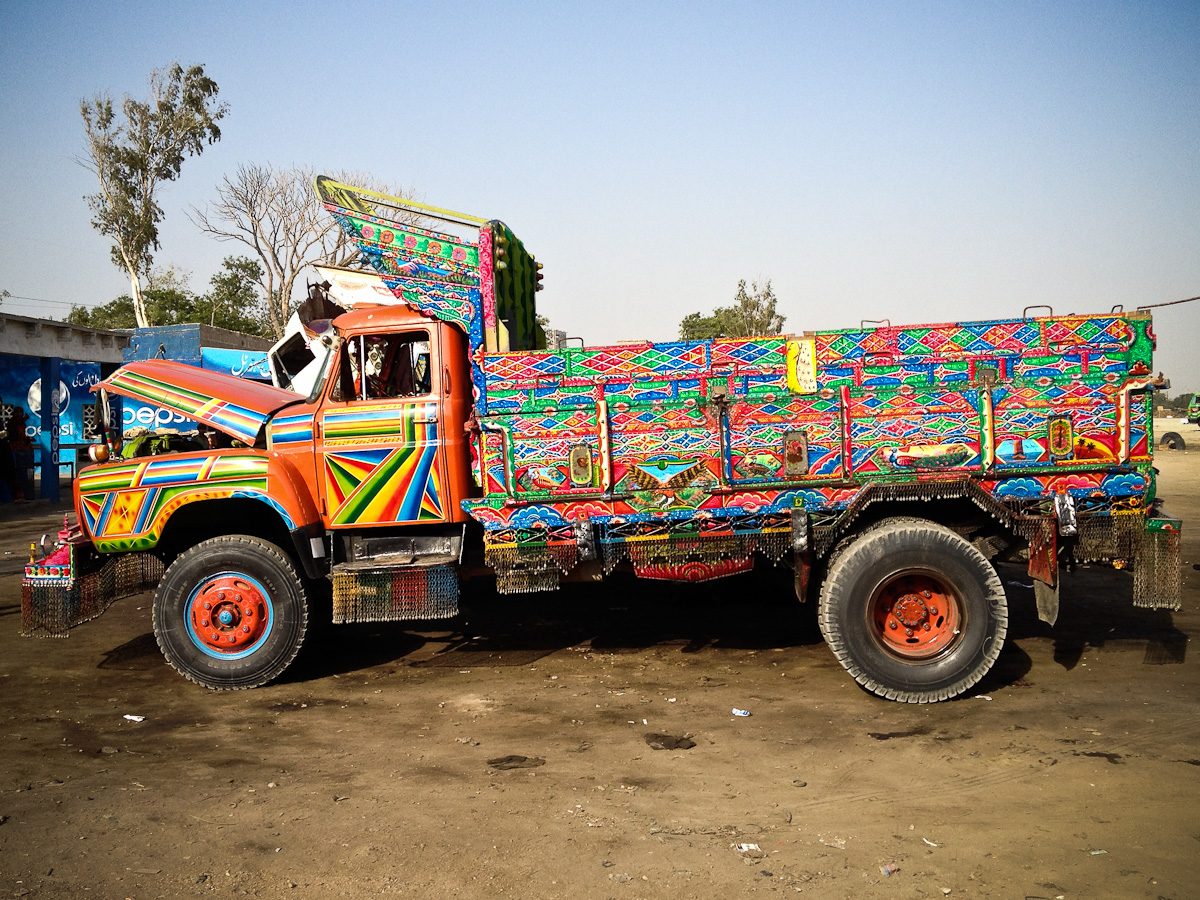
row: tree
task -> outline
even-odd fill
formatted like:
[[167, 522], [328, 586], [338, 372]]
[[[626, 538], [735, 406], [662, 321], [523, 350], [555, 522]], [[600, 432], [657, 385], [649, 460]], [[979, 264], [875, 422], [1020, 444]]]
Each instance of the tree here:
[[[256, 288], [260, 273], [258, 264], [249, 258], [229, 256], [222, 262], [222, 271], [211, 277], [209, 293], [198, 295], [189, 289], [190, 274], [173, 266], [154, 270], [147, 275], [147, 283], [143, 291], [145, 314], [149, 324], [160, 326], [193, 323], [207, 324], [248, 334], [264, 335], [267, 329], [262, 303]], [[131, 329], [139, 327], [132, 297], [122, 296], [106, 304], [90, 309], [77, 305], [72, 307], [64, 321], [82, 326], [107, 329]]]
[[716, 313], [707, 317], [698, 312], [687, 315], [680, 324], [680, 337], [685, 340], [704, 340], [716, 338], [722, 336], [722, 322]]
[[153, 263], [153, 252], [159, 249], [158, 228], [164, 213], [156, 198], [161, 183], [178, 179], [184, 157], [202, 154], [204, 147], [218, 141], [221, 135], [217, 122], [227, 113], [228, 106], [217, 102], [218, 84], [205, 75], [202, 64], [185, 69], [177, 62], [150, 75], [150, 98], [143, 103], [126, 95], [118, 113], [110, 97], [101, 93], [80, 103], [89, 154], [79, 162], [99, 177], [100, 192], [85, 197], [94, 215], [93, 225], [100, 233], [113, 240], [112, 259], [130, 277], [133, 311], [138, 327], [149, 326], [142, 283]]
[[[296, 283], [302, 271], [313, 262], [325, 260], [344, 267], [357, 259], [358, 249], [348, 242], [337, 223], [325, 213], [315, 191], [313, 169], [299, 165], [280, 171], [266, 165], [241, 165], [233, 177], [225, 176], [217, 188], [217, 200], [203, 210], [193, 207], [190, 218], [204, 232], [221, 241], [237, 241], [249, 247], [261, 263], [259, 285], [267, 299], [267, 320], [272, 334], [281, 335], [295, 304], [293, 300]], [[406, 193], [385, 186], [376, 187], [377, 180], [361, 173], [338, 173], [334, 179], [405, 197]], [[416, 216], [404, 215], [392, 217], [397, 221], [415, 221]]]
[[680, 326], [680, 336], [686, 340], [710, 339], [717, 337], [739, 338], [782, 333], [785, 317], [776, 312], [777, 301], [769, 278], [760, 286], [757, 281], [751, 282], [748, 291], [745, 279], [739, 281], [733, 305], [729, 307], [719, 307], [709, 316], [704, 316], [698, 312], [690, 314], [683, 319]]
[[725, 336], [735, 338], [777, 334], [781, 333], [785, 317], [776, 313], [777, 302], [769, 278], [761, 286], [753, 281], [748, 292], [745, 279], [739, 281], [733, 307], [718, 310]]
[[123, 295], [108, 303], [91, 309], [74, 304], [64, 321], [93, 328], [120, 329], [179, 324], [195, 320], [195, 298], [189, 288], [190, 273], [172, 266], [162, 269], [152, 270], [146, 274], [146, 284], [142, 289], [145, 325], [139, 324], [133, 297]]
[[132, 300], [126, 294], [108, 303], [91, 308], [85, 307], [77, 304], [73, 305], [63, 321], [68, 323], [85, 327], [112, 330], [133, 329], [138, 327]]
[[198, 299], [198, 312], [208, 309], [210, 325], [253, 335], [265, 335], [270, 332], [265, 305], [256, 288], [263, 275], [259, 263], [245, 256], [229, 256], [222, 262], [222, 271], [210, 278], [210, 291]]

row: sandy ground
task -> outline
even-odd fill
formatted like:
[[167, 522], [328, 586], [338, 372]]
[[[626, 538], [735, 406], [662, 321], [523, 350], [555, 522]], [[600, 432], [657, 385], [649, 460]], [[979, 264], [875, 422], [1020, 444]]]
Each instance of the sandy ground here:
[[[751, 894], [829, 898], [1196, 898], [1200, 843], [1200, 662], [1189, 647], [1200, 613], [1200, 429], [1171, 422], [1197, 449], [1159, 454], [1160, 491], [1185, 521], [1183, 610], [1173, 613], [1133, 609], [1129, 574], [1085, 569], [1066, 579], [1060, 622], [1052, 629], [1039, 622], [1023, 570], [1005, 567], [1012, 617], [1008, 643], [992, 675], [966, 699], [923, 707], [884, 702], [858, 689], [821, 642], [813, 613], [790, 600], [787, 583], [765, 574], [703, 586], [661, 587], [622, 579], [523, 598], [503, 598], [472, 584], [464, 618], [429, 630], [390, 626], [328, 628], [281, 683], [249, 692], [212, 694], [186, 682], [163, 663], [151, 633], [148, 595], [128, 598], [63, 641], [19, 638], [19, 571], [30, 537], [51, 528], [62, 512], [37, 504], [0, 514], [0, 896], [41, 898], [318, 897], [724, 898]], [[525, 767], [504, 768], [497, 759], [525, 756]]]

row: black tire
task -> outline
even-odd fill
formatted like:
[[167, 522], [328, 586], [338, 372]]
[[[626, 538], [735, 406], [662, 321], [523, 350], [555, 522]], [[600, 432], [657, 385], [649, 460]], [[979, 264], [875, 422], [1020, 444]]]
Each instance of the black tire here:
[[156, 641], [170, 665], [191, 681], [212, 690], [237, 690], [261, 686], [280, 676], [300, 651], [307, 629], [308, 611], [304, 586], [291, 559], [274, 544], [252, 536], [232, 535], [208, 539], [180, 555], [166, 570], [153, 599], [153, 618]]
[[885, 521], [845, 543], [833, 557], [820, 594], [819, 611], [820, 629], [837, 659], [862, 687], [882, 697], [903, 702], [922, 703], [951, 699], [974, 686], [995, 663], [1007, 632], [1007, 601], [998, 575], [982, 553], [955, 532], [926, 520], [905, 518]]
[[1186, 443], [1182, 436], [1176, 432], [1165, 432], [1159, 440], [1159, 447], [1172, 450], [1186, 450]]

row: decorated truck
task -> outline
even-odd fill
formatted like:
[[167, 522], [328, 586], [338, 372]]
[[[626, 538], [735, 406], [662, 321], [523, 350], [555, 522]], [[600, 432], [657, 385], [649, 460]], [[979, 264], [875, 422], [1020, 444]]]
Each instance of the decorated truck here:
[[106, 410], [125, 397], [177, 410], [196, 424], [205, 448], [118, 459], [119, 435], [109, 432], [74, 485], [77, 520], [26, 574], [25, 630], [62, 633], [118, 596], [153, 585], [153, 629], [167, 661], [188, 679], [211, 689], [254, 688], [280, 676], [300, 651], [313, 616], [331, 614], [334, 623], [439, 619], [457, 615], [461, 588], [477, 576], [493, 577], [500, 593], [556, 590], [561, 583], [627, 572], [643, 578], [695, 582], [737, 575], [765, 561], [787, 569], [798, 601], [816, 602], [821, 631], [836, 658], [863, 688], [894, 701], [931, 702], [958, 696], [979, 682], [1002, 650], [1009, 613], [996, 562], [1019, 560], [1029, 569], [1041, 618], [1055, 622], [1063, 567], [1090, 562], [1132, 569], [1132, 603], [1143, 607], [1178, 608], [1180, 523], [1161, 514], [1152, 461], [1153, 327], [1145, 310], [894, 327], [886, 321], [788, 335], [548, 349], [534, 306], [542, 269], [507, 225], [319, 179], [319, 198], [361, 252], [361, 269], [325, 269], [290, 333], [272, 352], [273, 387], [165, 361], [129, 363], [95, 388]]

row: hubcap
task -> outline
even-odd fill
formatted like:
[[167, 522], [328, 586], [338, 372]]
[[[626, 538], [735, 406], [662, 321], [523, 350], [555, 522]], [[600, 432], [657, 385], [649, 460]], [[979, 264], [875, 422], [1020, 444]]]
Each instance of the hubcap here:
[[952, 587], [933, 572], [921, 570], [898, 573], [884, 580], [876, 589], [869, 604], [868, 613], [875, 638], [886, 651], [906, 661], [917, 662], [929, 661], [945, 653], [958, 642], [963, 623], [962, 605]]
[[258, 582], [243, 575], [227, 572], [214, 577], [200, 585], [191, 596], [188, 610], [189, 630], [192, 640], [209, 655], [230, 658], [244, 655], [255, 650], [271, 629], [272, 619], [270, 598]]

